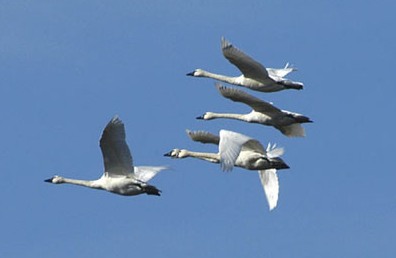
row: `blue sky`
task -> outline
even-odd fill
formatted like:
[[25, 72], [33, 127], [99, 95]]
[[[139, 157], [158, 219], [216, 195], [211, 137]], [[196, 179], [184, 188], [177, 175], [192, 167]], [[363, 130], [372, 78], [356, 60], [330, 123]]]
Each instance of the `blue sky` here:
[[[395, 253], [396, 175], [393, 167], [396, 97], [393, 77], [395, 66], [395, 3], [391, 1], [175, 1], [0, 1], [0, 99], [2, 143], [0, 147], [2, 178], [0, 182], [1, 214], [0, 257], [11, 257], [222, 257], [393, 257]], [[220, 36], [224, 37], [268, 67], [282, 67], [287, 61], [300, 69], [289, 78], [306, 84], [304, 91], [286, 91], [268, 94], [257, 92], [249, 93], [274, 103], [281, 108], [302, 113], [312, 118], [315, 123], [306, 125], [307, 137], [303, 139], [286, 138], [272, 128], [228, 120], [201, 121], [194, 118], [206, 111], [246, 113], [249, 108], [220, 97], [211, 79], [186, 77], [186, 73], [196, 68], [232, 75], [240, 73], [221, 55]], [[223, 173], [217, 165], [192, 159], [168, 160], [163, 154], [176, 147], [202, 151], [216, 151], [215, 147], [191, 142], [184, 129], [205, 130], [216, 133], [222, 128], [237, 131], [253, 137], [264, 143], [275, 142], [286, 149], [284, 159], [292, 169], [279, 171], [280, 191], [278, 207], [270, 213], [256, 172], [237, 168], [230, 173]], [[82, 179], [96, 179], [102, 174], [103, 166], [98, 141], [104, 127], [115, 113], [126, 123], [127, 140], [133, 154], [135, 165], [169, 165], [173, 169], [159, 173], [151, 182], [164, 192], [161, 197], [149, 196], [124, 197], [71, 185], [50, 185], [42, 181], [55, 174]]]

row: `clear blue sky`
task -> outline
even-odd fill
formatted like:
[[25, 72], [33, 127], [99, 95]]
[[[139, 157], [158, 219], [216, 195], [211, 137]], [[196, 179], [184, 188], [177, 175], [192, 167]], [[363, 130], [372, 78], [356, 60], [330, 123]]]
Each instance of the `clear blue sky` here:
[[[396, 66], [394, 1], [181, 1], [0, 1], [0, 94], [1, 126], [0, 165], [2, 173], [0, 184], [1, 214], [0, 257], [323, 257], [395, 257], [396, 173], [393, 165], [396, 124], [394, 120], [396, 86], [393, 79]], [[315, 123], [306, 125], [307, 137], [303, 139], [288, 139], [272, 128], [228, 120], [201, 121], [194, 118], [206, 111], [247, 113], [248, 107], [223, 98], [216, 92], [213, 80], [184, 76], [196, 68], [237, 76], [238, 71], [221, 55], [220, 36], [224, 37], [268, 67], [282, 67], [287, 61], [300, 69], [289, 78], [305, 83], [304, 91], [286, 91], [270, 94], [250, 92], [256, 96], [273, 102], [281, 108], [302, 113], [312, 118]], [[259, 139], [262, 143], [275, 142], [287, 149], [284, 158], [292, 169], [279, 171], [280, 191], [278, 207], [270, 213], [256, 172], [237, 168], [229, 174], [220, 171], [219, 166], [194, 159], [172, 160], [161, 155], [176, 147], [215, 152], [215, 147], [191, 142], [184, 132], [188, 129], [216, 132], [223, 128], [237, 131]], [[54, 174], [83, 179], [97, 179], [104, 169], [98, 142], [104, 126], [116, 113], [126, 125], [128, 143], [133, 153], [135, 165], [169, 165], [173, 169], [159, 173], [151, 182], [163, 191], [162, 197], [148, 196], [124, 197], [71, 185], [52, 185], [42, 182]]]

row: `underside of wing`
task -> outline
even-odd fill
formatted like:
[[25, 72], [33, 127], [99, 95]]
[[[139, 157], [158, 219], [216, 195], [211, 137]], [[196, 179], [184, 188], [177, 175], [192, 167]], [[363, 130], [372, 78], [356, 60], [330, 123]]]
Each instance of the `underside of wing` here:
[[282, 111], [271, 104], [253, 96], [249, 94], [244, 91], [238, 89], [226, 87], [219, 83], [216, 83], [216, 86], [222, 96], [236, 102], [240, 102], [250, 106], [252, 109], [258, 112], [265, 113], [275, 114], [280, 112]]
[[135, 169], [134, 173], [136, 178], [144, 182], [148, 182], [151, 179], [158, 173], [163, 170], [168, 169], [168, 167], [164, 166], [136, 166]]
[[298, 123], [295, 123], [290, 125], [284, 126], [276, 126], [276, 128], [282, 132], [285, 135], [289, 137], [304, 137], [305, 135], [305, 130], [302, 125]]
[[102, 152], [104, 163], [105, 170], [109, 176], [126, 176], [133, 172], [133, 163], [131, 154], [126, 142], [125, 138], [126, 138], [125, 130], [123, 122], [116, 115], [107, 125], [104, 130], [102, 136], [100, 140], [100, 145]]
[[269, 205], [269, 209], [272, 210], [277, 206], [278, 199], [279, 195], [279, 183], [278, 178], [276, 173], [276, 169], [269, 169], [265, 170], [260, 170], [259, 173], [260, 179]]
[[251, 139], [247, 141], [242, 145], [242, 150], [246, 151], [250, 151], [259, 153], [265, 155], [266, 153], [266, 151], [263, 146], [260, 142], [254, 139]]
[[194, 131], [186, 130], [186, 131], [188, 135], [193, 141], [200, 142], [205, 144], [208, 143], [218, 145], [220, 141], [220, 137], [218, 136], [205, 131]]
[[223, 171], [230, 171], [233, 169], [235, 162], [239, 155], [241, 151], [243, 144], [252, 139], [247, 136], [235, 132], [224, 130], [220, 130], [220, 141], [219, 146], [220, 160], [220, 164]]
[[268, 80], [268, 73], [265, 67], [261, 64], [235, 47], [229, 42], [222, 37], [221, 43], [222, 51], [225, 58], [226, 58], [234, 65], [239, 69], [246, 78], [250, 78], [261, 81]]

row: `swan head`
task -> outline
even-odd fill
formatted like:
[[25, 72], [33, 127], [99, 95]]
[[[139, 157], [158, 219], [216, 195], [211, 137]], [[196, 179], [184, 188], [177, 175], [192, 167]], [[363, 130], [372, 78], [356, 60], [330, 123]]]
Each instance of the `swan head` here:
[[187, 150], [174, 149], [169, 152], [164, 154], [164, 156], [167, 156], [173, 158], [184, 158], [188, 156], [188, 154]]
[[195, 69], [195, 70], [191, 72], [186, 74], [187, 76], [202, 77], [204, 75], [204, 71], [201, 69]]
[[214, 119], [213, 113], [209, 112], [205, 112], [203, 115], [196, 117], [196, 119], [203, 120], [209, 120]]
[[50, 183], [59, 184], [64, 182], [64, 178], [63, 178], [59, 176], [55, 175], [55, 176], [49, 179], [43, 180], [46, 182]]

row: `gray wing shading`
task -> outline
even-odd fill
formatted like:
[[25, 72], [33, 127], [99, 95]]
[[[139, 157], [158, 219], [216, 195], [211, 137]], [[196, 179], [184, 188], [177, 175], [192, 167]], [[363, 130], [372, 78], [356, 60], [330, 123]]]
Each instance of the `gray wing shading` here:
[[224, 130], [220, 130], [220, 141], [219, 145], [220, 161], [221, 169], [224, 171], [230, 171], [233, 169], [235, 162], [239, 155], [242, 148], [242, 145], [252, 139], [249, 137], [235, 132]]
[[205, 131], [194, 131], [186, 130], [186, 131], [188, 135], [193, 141], [200, 142], [205, 144], [208, 143], [212, 144], [219, 145], [220, 139], [220, 137], [218, 136]]
[[258, 112], [265, 113], [273, 114], [277, 113], [281, 113], [282, 111], [271, 104], [255, 97], [241, 90], [233, 88], [228, 88], [219, 83], [216, 83], [216, 86], [222, 96], [231, 100], [235, 102], [240, 102], [250, 106], [252, 109]]
[[259, 153], [265, 155], [267, 155], [267, 151], [266, 150], [260, 142], [254, 139], [251, 139], [249, 140], [243, 144], [242, 149], [242, 150], [246, 151], [250, 151]]
[[147, 182], [151, 179], [158, 173], [163, 170], [168, 169], [168, 167], [164, 166], [136, 166], [135, 169], [134, 174], [135, 172], [135, 177], [139, 180], [144, 181], [142, 182]]
[[100, 140], [100, 149], [101, 147], [104, 163], [105, 171], [110, 176], [116, 177], [117, 176], [127, 176], [133, 173], [133, 162], [131, 154], [125, 139], [126, 137], [124, 125], [118, 116], [114, 116], [104, 129], [102, 136]]
[[265, 170], [260, 170], [259, 173], [260, 179], [269, 205], [269, 209], [272, 210], [277, 206], [277, 204], [279, 193], [279, 183], [278, 178], [276, 173], [276, 169], [269, 169]]
[[268, 73], [265, 67], [261, 64], [235, 47], [228, 41], [223, 38], [222, 37], [221, 42], [222, 51], [225, 58], [226, 58], [234, 65], [239, 69], [246, 78], [250, 78], [258, 80], [268, 80], [269, 78]]

